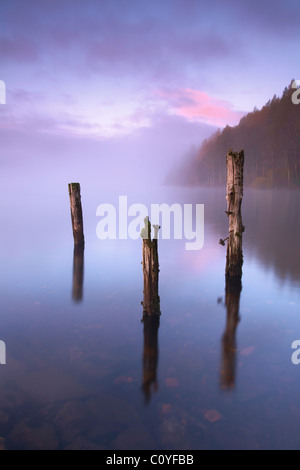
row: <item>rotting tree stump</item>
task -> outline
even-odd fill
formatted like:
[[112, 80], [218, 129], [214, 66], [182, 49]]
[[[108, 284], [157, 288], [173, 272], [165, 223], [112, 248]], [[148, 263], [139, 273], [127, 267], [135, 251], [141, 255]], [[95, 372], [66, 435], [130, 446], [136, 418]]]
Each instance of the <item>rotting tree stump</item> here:
[[144, 218], [145, 226], [141, 233], [141, 237], [143, 240], [143, 245], [142, 249], [143, 253], [143, 258], [142, 262], [143, 268], [143, 284], [144, 288], [143, 295], [143, 313], [151, 315], [156, 314], [160, 314], [160, 298], [158, 293], [159, 281], [159, 266], [157, 237], [159, 228], [161, 228], [157, 225], [153, 226], [155, 233], [153, 240], [151, 240], [151, 224], [148, 217]]
[[229, 150], [226, 161], [227, 167], [227, 193], [226, 197], [227, 203], [227, 209], [226, 213], [229, 219], [229, 235], [227, 245], [226, 268], [226, 276], [231, 278], [242, 276], [243, 255], [242, 246], [242, 235], [245, 229], [242, 222], [242, 217], [241, 208], [243, 196], [243, 179], [244, 157], [244, 151], [236, 152]]
[[81, 198], [80, 189], [80, 183], [69, 183], [68, 186], [70, 201], [71, 216], [73, 233], [74, 243], [80, 245], [84, 245], [83, 217], [82, 212]]

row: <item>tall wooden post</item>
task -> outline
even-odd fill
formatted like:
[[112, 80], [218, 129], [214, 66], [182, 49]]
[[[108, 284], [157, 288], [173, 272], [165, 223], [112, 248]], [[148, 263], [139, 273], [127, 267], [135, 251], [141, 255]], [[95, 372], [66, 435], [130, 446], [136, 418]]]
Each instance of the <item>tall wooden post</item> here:
[[244, 151], [236, 152], [229, 150], [226, 161], [227, 165], [227, 210], [226, 212], [229, 218], [229, 234], [227, 246], [226, 272], [226, 276], [231, 277], [241, 277], [242, 275], [243, 256], [242, 247], [242, 235], [245, 229], [242, 223], [241, 207], [243, 195], [243, 178], [244, 156]]
[[158, 253], [157, 234], [160, 226], [154, 226], [155, 236], [153, 240], [151, 240], [151, 224], [147, 216], [144, 221], [145, 225], [141, 233], [141, 236], [143, 240], [143, 259], [142, 263], [143, 267], [143, 279], [144, 283], [143, 302], [142, 301], [144, 314], [160, 314], [160, 299], [158, 294], [159, 278], [159, 264]]
[[83, 219], [81, 202], [80, 185], [79, 183], [69, 183], [68, 186], [70, 201], [71, 215], [73, 232], [74, 242], [75, 244], [84, 245]]
[[143, 385], [142, 387], [145, 397], [146, 404], [150, 399], [153, 387], [156, 392], [157, 386], [158, 341], [158, 334], [160, 314], [160, 298], [158, 293], [159, 285], [158, 237], [159, 225], [153, 225], [154, 231], [154, 237], [151, 241], [151, 224], [147, 216], [144, 220], [145, 226], [140, 233], [143, 240], [142, 252], [143, 250], [143, 259], [142, 263], [143, 267], [143, 313], [144, 335], [143, 368]]
[[225, 274], [226, 286], [225, 290], [226, 294], [225, 303], [227, 311], [226, 326], [222, 341], [222, 357], [221, 376], [220, 380], [222, 389], [230, 389], [234, 387], [235, 383], [236, 343], [236, 330], [239, 320], [239, 311], [240, 297], [242, 286], [242, 268], [243, 262], [242, 239], [242, 235], [245, 229], [242, 222], [242, 217], [241, 208], [243, 196], [243, 179], [244, 157], [244, 151], [236, 152], [229, 150], [227, 154], [226, 162], [227, 166], [227, 192], [226, 196], [227, 204], [227, 209], [226, 213], [229, 219], [229, 236], [223, 240], [221, 239], [219, 243], [224, 245], [227, 239], [227, 249]]

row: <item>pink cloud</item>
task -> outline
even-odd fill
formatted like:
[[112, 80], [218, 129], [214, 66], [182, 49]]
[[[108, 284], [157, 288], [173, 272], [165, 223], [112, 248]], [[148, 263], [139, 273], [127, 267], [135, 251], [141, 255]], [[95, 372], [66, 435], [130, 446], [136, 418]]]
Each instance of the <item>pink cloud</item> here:
[[161, 90], [156, 93], [169, 103], [173, 112], [191, 121], [201, 121], [216, 126], [223, 127], [227, 125], [236, 125], [244, 114], [240, 111], [235, 111], [230, 103], [225, 100], [214, 98], [210, 96], [206, 93], [201, 91], [185, 88], [186, 89], [166, 90]]

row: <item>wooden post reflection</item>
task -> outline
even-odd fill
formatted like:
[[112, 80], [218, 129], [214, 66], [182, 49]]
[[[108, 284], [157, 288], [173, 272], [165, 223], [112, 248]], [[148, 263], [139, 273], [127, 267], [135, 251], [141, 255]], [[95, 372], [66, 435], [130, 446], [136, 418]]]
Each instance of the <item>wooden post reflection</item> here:
[[83, 290], [84, 268], [84, 245], [74, 244], [73, 261], [73, 280], [72, 293], [72, 297], [75, 302], [80, 302], [83, 297]]
[[158, 352], [158, 332], [160, 321], [160, 315], [153, 315], [143, 314], [144, 336], [143, 364], [143, 381], [142, 388], [144, 395], [146, 404], [150, 401], [152, 390], [156, 391], [158, 389], [157, 378]]
[[235, 387], [236, 367], [236, 354], [237, 350], [236, 337], [236, 330], [240, 319], [239, 315], [240, 297], [242, 286], [241, 277], [231, 278], [226, 275], [225, 302], [227, 314], [226, 319], [226, 325], [222, 340], [222, 361], [220, 373], [220, 385], [222, 390], [230, 390]]

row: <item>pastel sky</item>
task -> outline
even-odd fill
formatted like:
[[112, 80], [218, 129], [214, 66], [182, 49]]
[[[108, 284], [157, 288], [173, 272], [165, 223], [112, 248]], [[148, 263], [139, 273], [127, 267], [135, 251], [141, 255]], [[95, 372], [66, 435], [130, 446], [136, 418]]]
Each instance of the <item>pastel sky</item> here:
[[[57, 153], [76, 153], [76, 149], [99, 142], [116, 151], [129, 144], [127, 155], [140, 154], [145, 147], [158, 154], [160, 160], [170, 152], [181, 152], [193, 145], [198, 145], [218, 127], [237, 124], [242, 115], [256, 107], [261, 107], [275, 93], [279, 95], [292, 78], [299, 79], [300, 11], [299, 0], [149, 0], [0, 0], [0, 79], [5, 81], [7, 89], [7, 105], [0, 105], [0, 138], [2, 142], [2, 159], [17, 158], [18, 148], [16, 141], [30, 149], [31, 156], [43, 149], [49, 154], [49, 141]], [[138, 162], [138, 155], [132, 160]]]

